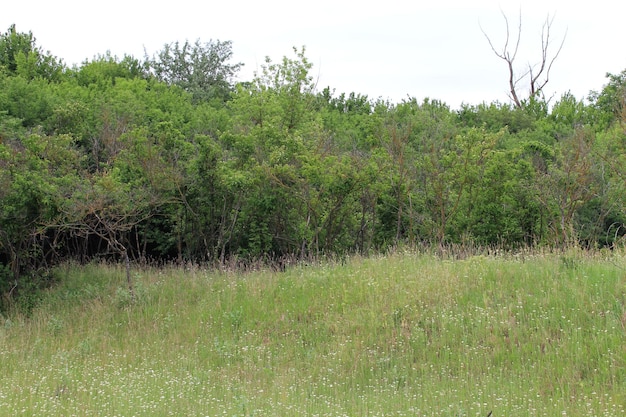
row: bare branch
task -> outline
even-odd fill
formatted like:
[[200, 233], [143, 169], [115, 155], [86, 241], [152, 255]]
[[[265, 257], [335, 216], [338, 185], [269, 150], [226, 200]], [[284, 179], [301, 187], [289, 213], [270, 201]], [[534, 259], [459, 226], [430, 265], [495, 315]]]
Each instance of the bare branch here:
[[[545, 33], [546, 35], [544, 39], [543, 35], [544, 31], [542, 29], [542, 65], [540, 71], [535, 78], [531, 80], [534, 95], [534, 91], [539, 92], [545, 87], [549, 80], [549, 75], [553, 64], [559, 55], [564, 45], [567, 34], [567, 29], [560, 44], [558, 49], [555, 54], [546, 67], [546, 63], [548, 59], [548, 47], [550, 43], [550, 31], [554, 17], [548, 21], [548, 17], [544, 25]], [[545, 78], [541, 84], [536, 88], [535, 88], [540, 74], [542, 73], [544, 69], [546, 70], [545, 74]]]
[[513, 65], [518, 52], [521, 38], [522, 23], [521, 16], [521, 11], [519, 20], [517, 38], [515, 43], [515, 47], [512, 53], [509, 51], [510, 31], [509, 21], [505, 13], [501, 9], [501, 12], [505, 22], [506, 32], [506, 37], [502, 52], [498, 52], [494, 46], [493, 43], [480, 24], [479, 25], [483, 34], [487, 40], [494, 54], [506, 62], [509, 72], [509, 97], [515, 104], [517, 108], [521, 107], [521, 103], [518, 97], [516, 89], [517, 84], [525, 75], [516, 79]]
[[[509, 74], [509, 91], [508, 95], [518, 109], [523, 106], [518, 93], [517, 85], [524, 78], [529, 77], [529, 98], [533, 98], [541, 92], [549, 80], [549, 73], [554, 63], [561, 51], [565, 41], [566, 36], [564, 36], [558, 49], [551, 59], [549, 57], [549, 47], [551, 43], [551, 28], [554, 20], [554, 16], [548, 16], [543, 24], [541, 34], [541, 59], [538, 65], [534, 65], [528, 64], [528, 69], [522, 75], [516, 75], [514, 67], [514, 63], [518, 53], [521, 39], [522, 25], [521, 11], [520, 9], [517, 37], [513, 51], [509, 50], [509, 44], [511, 40], [509, 21], [505, 13], [501, 10], [506, 26], [506, 34], [504, 46], [501, 52], [497, 50], [492, 41], [479, 23], [480, 28], [495, 55], [506, 62]], [[539, 67], [536, 72], [534, 68]]]

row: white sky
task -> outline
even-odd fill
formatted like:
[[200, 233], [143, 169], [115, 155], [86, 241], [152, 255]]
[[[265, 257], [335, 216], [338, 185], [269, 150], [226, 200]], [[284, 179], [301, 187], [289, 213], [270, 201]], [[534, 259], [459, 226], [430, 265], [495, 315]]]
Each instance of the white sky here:
[[71, 65], [109, 51], [120, 58], [126, 53], [143, 59], [145, 49], [151, 54], [160, 50], [165, 43], [216, 39], [233, 41], [234, 61], [245, 63], [239, 78], [249, 80], [268, 55], [276, 62], [286, 55], [292, 57], [292, 47], [306, 46], [306, 56], [314, 63], [313, 74], [318, 80], [318, 89], [329, 86], [338, 92], [354, 92], [397, 102], [407, 97], [441, 99], [455, 109], [463, 102], [471, 104], [497, 101], [508, 102], [508, 75], [506, 64], [494, 55], [481, 31], [481, 25], [491, 37], [496, 47], [502, 47], [505, 37], [505, 26], [501, 10], [508, 16], [511, 29], [515, 35], [520, 9], [522, 16], [522, 41], [516, 62], [520, 69], [538, 61], [541, 50], [541, 27], [547, 16], [556, 14], [552, 29], [554, 52], [567, 31], [565, 44], [552, 69], [545, 93], [557, 96], [569, 91], [579, 98], [585, 98], [591, 90], [600, 90], [606, 81], [606, 72], [618, 73], [626, 69], [625, 26], [626, 2], [614, 0], [596, 0], [592, 2], [553, 0], [502, 1], [490, 0], [432, 0], [424, 3], [418, 0], [353, 1], [331, 0], [304, 1], [290, 0], [152, 1], [136, 0], [96, 2], [69, 0], [5, 1], [0, 10], [0, 31], [5, 32], [14, 22], [19, 32], [33, 31], [39, 45]]

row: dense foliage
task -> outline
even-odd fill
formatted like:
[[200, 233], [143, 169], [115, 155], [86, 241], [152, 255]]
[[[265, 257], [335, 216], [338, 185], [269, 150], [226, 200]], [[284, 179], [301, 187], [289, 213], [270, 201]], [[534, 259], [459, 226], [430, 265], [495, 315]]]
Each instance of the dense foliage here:
[[44, 279], [47, 267], [67, 258], [83, 262], [101, 256], [132, 260], [215, 262], [256, 259], [276, 260], [376, 251], [400, 244], [446, 245], [454, 242], [506, 247], [579, 244], [589, 247], [612, 245], [625, 234], [626, 114], [625, 100], [626, 72], [609, 76], [607, 85], [584, 101], [565, 93], [556, 103], [534, 98], [519, 108], [500, 103], [466, 105], [455, 111], [440, 101], [408, 99], [396, 104], [355, 93], [338, 95], [330, 88], [319, 91], [310, 73], [312, 66], [301, 49], [275, 63], [268, 59], [252, 81], [234, 83], [241, 64], [233, 64], [230, 42], [172, 44], [144, 62], [132, 57], [101, 56], [70, 68], [37, 46], [32, 34], [17, 33], [14, 26], [0, 36], [0, 293], [11, 294]]

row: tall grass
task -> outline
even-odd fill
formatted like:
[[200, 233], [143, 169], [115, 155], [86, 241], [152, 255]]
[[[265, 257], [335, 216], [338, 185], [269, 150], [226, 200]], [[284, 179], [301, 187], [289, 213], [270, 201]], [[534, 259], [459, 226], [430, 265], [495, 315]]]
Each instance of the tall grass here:
[[133, 303], [127, 292], [122, 268], [97, 266], [62, 271], [61, 284], [48, 293], [43, 303], [28, 316], [15, 312], [0, 319], [0, 415], [102, 416], [221, 415], [236, 416], [485, 416], [492, 410], [494, 416], [626, 416], [626, 261], [618, 254], [591, 257], [578, 253], [498, 257], [476, 256], [454, 261], [407, 253], [371, 258], [352, 258], [344, 264], [289, 268], [284, 272], [260, 271], [243, 274], [204, 271], [196, 268], [147, 270], [135, 275], [137, 298]]

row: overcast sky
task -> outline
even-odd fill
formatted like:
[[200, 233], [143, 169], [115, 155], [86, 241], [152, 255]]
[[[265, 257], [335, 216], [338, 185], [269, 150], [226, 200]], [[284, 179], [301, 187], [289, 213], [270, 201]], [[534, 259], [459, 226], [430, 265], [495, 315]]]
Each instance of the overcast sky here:
[[557, 96], [569, 91], [580, 99], [586, 97], [590, 90], [601, 90], [607, 72], [618, 73], [626, 69], [625, 27], [626, 3], [614, 0], [597, 0], [590, 2], [550, 0], [514, 2], [485, 0], [442, 0], [425, 2], [405, 0], [353, 1], [331, 0], [304, 1], [268, 0], [176, 1], [110, 0], [103, 2], [60, 0], [5, 1], [0, 10], [0, 30], [4, 33], [13, 22], [20, 32], [32, 31], [39, 45], [69, 64], [76, 64], [108, 51], [120, 57], [127, 54], [143, 59], [145, 49], [151, 54], [160, 50], [165, 43], [190, 41], [229, 40], [233, 41], [234, 61], [245, 63], [239, 78], [249, 80], [268, 55], [275, 61], [285, 55], [292, 56], [292, 47], [306, 46], [307, 56], [314, 65], [313, 74], [318, 80], [318, 89], [329, 86], [337, 92], [354, 92], [397, 102], [407, 97], [440, 99], [456, 109], [462, 103], [507, 102], [508, 76], [506, 64], [495, 56], [481, 31], [481, 26], [498, 49], [504, 45], [506, 30], [502, 12], [508, 16], [513, 36], [516, 32], [520, 10], [522, 18], [522, 40], [516, 62], [520, 70], [539, 61], [541, 50], [541, 27], [547, 16], [555, 16], [552, 26], [553, 43], [549, 51], [555, 52], [567, 32], [564, 46], [552, 69], [545, 93]]

